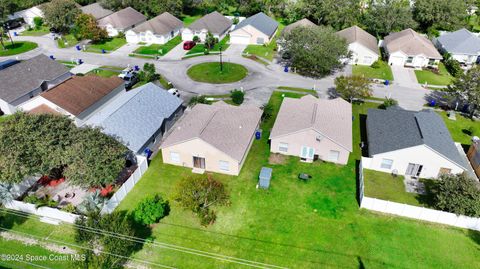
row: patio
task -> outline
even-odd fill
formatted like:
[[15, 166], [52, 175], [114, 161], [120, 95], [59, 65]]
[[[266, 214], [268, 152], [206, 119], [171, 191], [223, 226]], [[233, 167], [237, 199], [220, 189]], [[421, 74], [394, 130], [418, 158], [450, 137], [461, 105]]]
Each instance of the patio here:
[[41, 178], [38, 183], [38, 188], [34, 189], [35, 190], [29, 192], [29, 195], [34, 195], [39, 198], [50, 197], [54, 201], [58, 202], [59, 207], [64, 207], [71, 203], [75, 207], [83, 202], [85, 196], [87, 195], [88, 191], [79, 187], [70, 185], [69, 182], [61, 179], [57, 180], [45, 181], [43, 183]]

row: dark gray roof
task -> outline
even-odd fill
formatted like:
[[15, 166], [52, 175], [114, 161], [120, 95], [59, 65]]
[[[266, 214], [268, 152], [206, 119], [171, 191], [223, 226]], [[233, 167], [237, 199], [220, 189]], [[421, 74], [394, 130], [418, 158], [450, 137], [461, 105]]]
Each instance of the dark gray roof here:
[[114, 13], [112, 10], [106, 9], [102, 7], [99, 3], [92, 3], [92, 4], [84, 6], [80, 8], [83, 13], [92, 15], [96, 20], [98, 20], [105, 17], [110, 15]]
[[10, 103], [40, 87], [43, 82], [57, 79], [65, 74], [69, 73], [68, 68], [64, 65], [53, 60], [45, 55], [41, 54], [28, 60], [23, 61], [19, 63], [0, 71], [0, 99]]
[[232, 24], [232, 21], [216, 11], [208, 14], [197, 20], [187, 27], [185, 27], [194, 31], [200, 31], [205, 29], [211, 32], [212, 34], [216, 34], [220, 35], [224, 33], [229, 30]]
[[450, 53], [454, 53], [472, 55], [476, 55], [480, 54], [480, 38], [475, 35], [464, 28], [457, 31], [444, 34], [437, 38], [437, 40], [441, 45], [443, 49]]
[[377, 154], [388, 152], [420, 145], [426, 145], [443, 156], [460, 166], [466, 168], [468, 166], [460, 155], [449, 132], [440, 116], [432, 110], [425, 110], [418, 112], [402, 110], [397, 108], [391, 108], [386, 110], [376, 109], [368, 109], [367, 124], [368, 148], [370, 156]]
[[127, 102], [103, 121], [100, 125], [105, 133], [119, 138], [128, 148], [134, 152], [139, 152], [147, 141], [150, 140], [155, 133], [162, 125], [164, 120], [170, 117], [182, 104], [181, 99], [169, 93], [164, 89], [152, 83], [148, 83], [132, 91], [139, 91]]
[[262, 12], [260, 12], [240, 22], [235, 28], [235, 30], [240, 29], [248, 25], [250, 25], [266, 35], [271, 37], [274, 34], [278, 27], [279, 23]]

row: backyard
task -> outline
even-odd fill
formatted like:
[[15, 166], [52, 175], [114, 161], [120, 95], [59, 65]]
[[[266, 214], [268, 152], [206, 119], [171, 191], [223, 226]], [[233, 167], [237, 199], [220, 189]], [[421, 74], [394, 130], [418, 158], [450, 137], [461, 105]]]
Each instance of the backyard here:
[[1, 46], [0, 49], [0, 57], [5, 56], [9, 56], [18, 54], [26, 52], [34, 49], [38, 47], [38, 44], [33, 42], [23, 41], [16, 41], [12, 43], [8, 42], [5, 42], [5, 48], [4, 50]]
[[414, 71], [416, 75], [418, 83], [423, 84], [428, 83], [426, 84], [431, 85], [446, 86], [451, 84], [454, 78], [450, 74], [445, 67], [443, 63], [440, 63], [438, 67], [438, 74], [430, 70], [416, 70]]
[[352, 68], [353, 75], [362, 75], [367, 78], [374, 79], [381, 79], [386, 80], [393, 81], [393, 75], [391, 69], [389, 65], [383, 61], [379, 60], [378, 63], [378, 68], [370, 67], [372, 66], [360, 65], [353, 65]]
[[450, 132], [454, 141], [462, 144], [463, 145], [469, 145], [473, 142], [471, 140], [472, 136], [480, 136], [480, 122], [471, 119], [463, 116], [456, 112], [456, 120], [452, 120], [448, 119], [447, 112], [443, 111], [438, 112], [444, 120], [448, 129]]
[[121, 47], [126, 44], [126, 42], [125, 38], [115, 37], [114, 38], [110, 38], [107, 40], [99, 43], [93, 44], [88, 45], [86, 51], [91, 52], [98, 53], [102, 53], [102, 50], [105, 50], [107, 54], [108, 53], [113, 51]]
[[174, 38], [170, 40], [166, 43], [161, 45], [159, 44], [153, 44], [149, 46], [141, 46], [137, 49], [133, 52], [137, 54], [148, 55], [157, 55], [162, 56], [166, 54], [172, 49], [179, 44], [183, 42], [182, 41], [180, 34]]

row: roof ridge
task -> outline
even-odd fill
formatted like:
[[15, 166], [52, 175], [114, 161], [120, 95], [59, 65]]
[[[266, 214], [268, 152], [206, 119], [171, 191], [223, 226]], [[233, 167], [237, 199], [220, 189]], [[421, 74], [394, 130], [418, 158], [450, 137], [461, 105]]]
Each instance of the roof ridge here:
[[312, 127], [316, 121], [316, 116], [318, 108], [318, 103], [316, 103], [318, 102], [314, 103], [314, 105], [312, 113], [311, 121]]
[[209, 118], [205, 123], [202, 128], [201, 131], [200, 131], [198, 136], [201, 137], [203, 133], [212, 120], [219, 110], [220, 109], [218, 109], [214, 111]]

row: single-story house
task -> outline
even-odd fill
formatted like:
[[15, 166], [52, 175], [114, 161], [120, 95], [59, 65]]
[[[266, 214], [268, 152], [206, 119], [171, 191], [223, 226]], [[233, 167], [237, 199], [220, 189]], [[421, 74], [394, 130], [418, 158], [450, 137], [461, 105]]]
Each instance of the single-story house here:
[[74, 76], [61, 83], [49, 90], [45, 92], [30, 102], [21, 107], [23, 110], [28, 111], [35, 110], [31, 113], [48, 109], [45, 106], [61, 114], [69, 116], [77, 126], [81, 126], [88, 119], [108, 103], [108, 101], [117, 96], [120, 92], [125, 91], [124, 81], [117, 77], [108, 78], [90, 75], [84, 76]]
[[139, 25], [134, 28], [127, 31], [125, 35], [127, 42], [132, 43], [137, 43], [141, 42], [157, 44], [164, 44], [179, 34], [183, 28], [183, 22], [174, 16], [167, 12], [165, 12], [160, 15]]
[[192, 41], [194, 36], [198, 36], [202, 42], [205, 41], [206, 36], [209, 31], [212, 35], [220, 40], [227, 34], [230, 29], [232, 25], [232, 21], [216, 11], [208, 14], [197, 20], [187, 27], [184, 28], [182, 32], [182, 41]]
[[42, 5], [38, 5], [24, 10], [18, 11], [13, 14], [8, 16], [8, 20], [12, 20], [22, 18], [26, 24], [27, 24], [32, 27], [35, 27], [34, 20], [35, 17], [39, 17], [43, 18], [44, 14], [41, 8]]
[[113, 104], [104, 108], [99, 114], [106, 114], [101, 117], [101, 120], [91, 125], [100, 126], [104, 133], [117, 138], [129, 148], [133, 153], [142, 154], [147, 148], [152, 149], [159, 144], [164, 134], [172, 127], [175, 122], [183, 113], [184, 107], [181, 99], [171, 94], [166, 90], [152, 83], [147, 84], [131, 90], [124, 95], [127, 99], [118, 106], [113, 102]]
[[478, 179], [479, 178], [480, 180], [480, 138], [479, 138], [475, 136], [472, 140], [472, 144], [469, 149], [467, 155], [467, 156], [474, 171]]
[[348, 48], [351, 53], [351, 58], [347, 60], [348, 65], [349, 64], [370, 65], [377, 61], [380, 55], [379, 53], [378, 42], [376, 38], [364, 30], [357, 26], [353, 26], [342, 30], [335, 33], [345, 39], [348, 45]]
[[97, 21], [114, 13], [112, 10], [106, 9], [103, 7], [98, 3], [94, 3], [87, 5], [80, 8], [83, 13], [86, 14], [92, 15]]
[[437, 47], [441, 52], [450, 54], [452, 58], [458, 61], [462, 64], [466, 66], [470, 66], [476, 63], [480, 60], [480, 38], [464, 28], [454, 32], [449, 32], [442, 35], [434, 40]]
[[4, 69], [0, 70], [0, 114], [12, 114], [16, 112], [18, 108], [27, 103], [43, 92], [63, 82], [72, 76], [67, 67], [61, 63], [57, 62], [42, 54], [29, 59], [12, 65]]
[[282, 31], [282, 35], [286, 34], [290, 32], [294, 29], [300, 27], [313, 27], [318, 26], [307, 18], [305, 18], [295, 22], [284, 27]]
[[439, 63], [443, 58], [430, 40], [411, 29], [407, 29], [400, 32], [392, 33], [385, 37], [382, 44], [388, 57], [388, 64], [398, 66], [402, 66], [418, 68], [424, 68], [426, 67], [437, 68]]
[[398, 108], [390, 108], [385, 110], [377, 109], [369, 109], [367, 114], [366, 127], [367, 133], [369, 158], [363, 158], [363, 168], [375, 170], [383, 172], [422, 178], [436, 178], [440, 175], [446, 173], [458, 174], [469, 170], [468, 162], [460, 144], [454, 142], [442, 118], [435, 112], [431, 110], [424, 110], [419, 112], [402, 110]]
[[262, 45], [270, 42], [274, 37], [277, 31], [279, 23], [262, 12], [260, 12], [238, 23], [234, 29], [230, 34], [230, 43], [235, 44], [257, 44]]
[[205, 171], [215, 172], [232, 175], [238, 175], [244, 163], [252, 143], [261, 118], [262, 112], [259, 108], [252, 106], [233, 106], [220, 101], [212, 105], [198, 104], [175, 125], [173, 130], [163, 142], [161, 146], [163, 161], [165, 163], [192, 168], [194, 172], [202, 173]]
[[130, 7], [128, 7], [123, 9], [105, 17], [99, 20], [98, 21], [98, 25], [106, 30], [109, 36], [114, 37], [112, 36], [116, 36], [121, 32], [125, 32], [129, 30], [146, 21], [147, 18], [141, 13]]
[[351, 104], [341, 98], [331, 99], [319, 99], [311, 95], [307, 95], [299, 99], [297, 98], [284, 98], [270, 135], [271, 146], [270, 152], [300, 157], [302, 161], [311, 162], [318, 159], [332, 162], [340, 164], [346, 164], [348, 160], [349, 155], [352, 151], [352, 109]]

